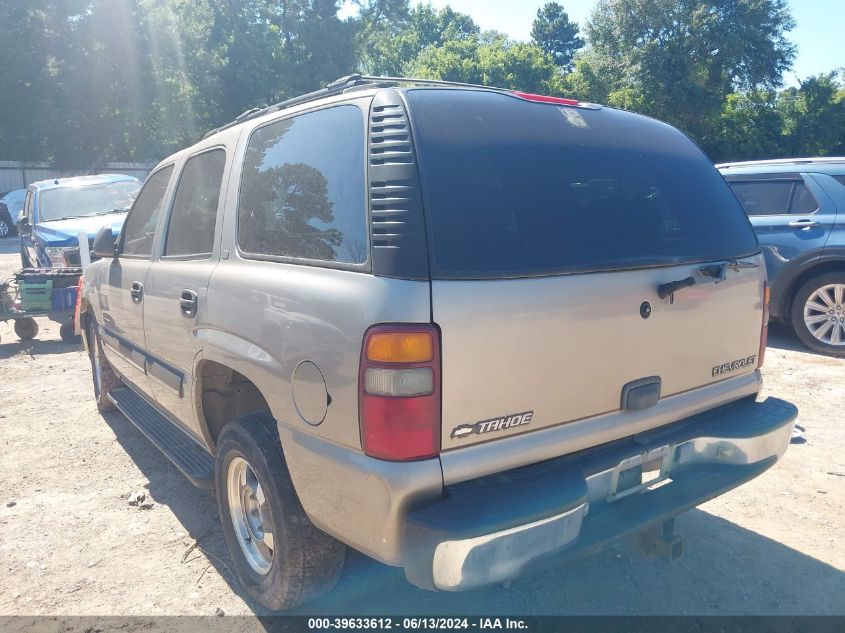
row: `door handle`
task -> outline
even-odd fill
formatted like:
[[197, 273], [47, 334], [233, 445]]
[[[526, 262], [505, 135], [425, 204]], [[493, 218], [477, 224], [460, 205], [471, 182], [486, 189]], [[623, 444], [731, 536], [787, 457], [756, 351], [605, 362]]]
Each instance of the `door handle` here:
[[180, 310], [184, 316], [191, 318], [197, 315], [197, 303], [198, 299], [196, 291], [186, 289], [183, 290], [179, 299]]
[[133, 281], [130, 286], [130, 295], [134, 303], [140, 303], [143, 297], [143, 284], [137, 281]]
[[807, 219], [803, 219], [801, 220], [791, 221], [788, 223], [788, 227], [793, 228], [803, 229], [808, 228], [816, 228], [820, 226], [820, 224], [818, 221]]

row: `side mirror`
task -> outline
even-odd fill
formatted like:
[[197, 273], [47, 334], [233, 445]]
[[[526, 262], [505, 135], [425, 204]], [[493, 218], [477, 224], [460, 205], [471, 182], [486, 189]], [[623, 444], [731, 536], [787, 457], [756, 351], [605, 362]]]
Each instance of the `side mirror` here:
[[29, 221], [27, 216], [21, 211], [16, 223], [19, 229], [25, 229], [29, 227]]
[[115, 240], [111, 228], [107, 226], [103, 226], [98, 232], [94, 240], [91, 252], [92, 256], [99, 258], [112, 258], [116, 256], [116, 247]]

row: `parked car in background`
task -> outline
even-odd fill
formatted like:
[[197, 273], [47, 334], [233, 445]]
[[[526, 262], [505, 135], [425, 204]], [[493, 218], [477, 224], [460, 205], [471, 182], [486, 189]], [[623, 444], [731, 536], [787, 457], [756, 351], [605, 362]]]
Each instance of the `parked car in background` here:
[[11, 236], [17, 234], [17, 222], [24, 203], [26, 189], [20, 189], [7, 192], [0, 199], [0, 238]]
[[773, 397], [758, 402], [767, 318], [765, 274], [758, 241], [734, 196], [706, 156], [677, 129], [644, 116], [564, 99], [463, 85], [352, 76], [320, 91], [248, 114], [165, 160], [148, 177], [117, 241], [103, 228], [94, 241], [95, 260], [83, 274], [79, 321], [89, 355], [99, 410], [117, 407], [197, 485], [214, 489], [235, 573], [250, 596], [271, 609], [289, 608], [330, 588], [341, 572], [348, 545], [386, 564], [401, 567], [416, 586], [447, 591], [473, 589], [567, 561], [629, 535], [650, 531], [653, 550], [679, 556], [681, 543], [672, 533], [673, 517], [761, 474], [784, 455], [797, 409]]
[[845, 358], [845, 158], [797, 158], [753, 162], [731, 163], [717, 165], [730, 185], [754, 227], [764, 251], [771, 290], [771, 316], [790, 325], [801, 340], [812, 350]]
[[21, 241], [21, 260], [23, 268], [79, 266], [79, 233], [84, 232], [89, 236], [88, 243], [89, 248], [99, 228], [109, 226], [115, 235], [120, 231], [127, 213], [142, 184], [137, 178], [126, 175], [104, 174], [47, 180], [33, 183], [27, 187], [22, 216], [18, 224]]

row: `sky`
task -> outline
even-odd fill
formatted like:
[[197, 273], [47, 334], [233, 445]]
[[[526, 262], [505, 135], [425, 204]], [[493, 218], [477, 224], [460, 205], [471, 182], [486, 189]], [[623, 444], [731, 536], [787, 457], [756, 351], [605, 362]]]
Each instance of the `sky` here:
[[[793, 70], [784, 75], [785, 83], [797, 86], [796, 80], [845, 67], [845, 33], [842, 26], [845, 22], [845, 0], [789, 0], [790, 8], [798, 26], [790, 33], [790, 38], [798, 48]], [[546, 0], [430, 0], [435, 7], [450, 6], [457, 11], [469, 14], [483, 30], [493, 29], [507, 33], [515, 40], [530, 40], [530, 29], [537, 10]], [[587, 20], [597, 0], [557, 0], [569, 14], [570, 19], [582, 24]]]

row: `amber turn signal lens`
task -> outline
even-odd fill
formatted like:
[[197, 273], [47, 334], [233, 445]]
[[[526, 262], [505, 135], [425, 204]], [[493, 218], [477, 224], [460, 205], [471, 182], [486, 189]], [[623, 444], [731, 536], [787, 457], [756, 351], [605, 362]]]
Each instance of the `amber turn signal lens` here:
[[367, 342], [366, 357], [369, 361], [389, 363], [419, 363], [431, 361], [433, 357], [433, 343], [432, 336], [425, 332], [382, 332], [371, 335]]

